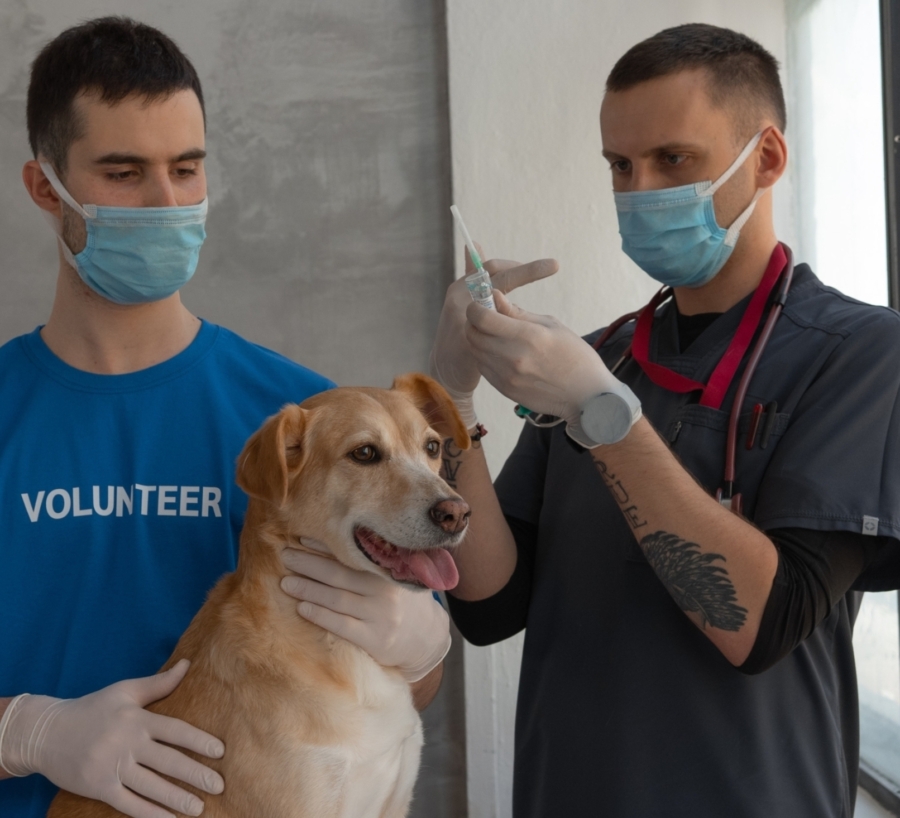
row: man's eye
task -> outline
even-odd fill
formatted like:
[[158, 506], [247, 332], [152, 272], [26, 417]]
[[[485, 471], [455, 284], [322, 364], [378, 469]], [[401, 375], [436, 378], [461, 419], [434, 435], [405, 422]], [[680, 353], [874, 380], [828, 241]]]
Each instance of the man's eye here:
[[610, 168], [616, 173], [624, 173], [630, 171], [630, 162], [627, 160], [618, 160], [611, 163]]
[[663, 161], [667, 164], [671, 166], [676, 166], [682, 163], [685, 157], [683, 155], [673, 154], [664, 154]]
[[197, 175], [197, 169], [193, 167], [186, 168], [176, 168], [176, 174], [180, 177], [184, 178]]
[[122, 181], [126, 180], [130, 178], [134, 175], [133, 171], [127, 170], [129, 171], [113, 172], [109, 172], [106, 174], [107, 178], [113, 181]]

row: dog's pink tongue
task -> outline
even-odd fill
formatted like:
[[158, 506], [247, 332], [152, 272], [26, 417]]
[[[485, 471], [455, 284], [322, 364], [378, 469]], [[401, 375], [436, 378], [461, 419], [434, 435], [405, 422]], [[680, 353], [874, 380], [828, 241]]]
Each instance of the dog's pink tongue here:
[[427, 587], [434, 590], [449, 590], [455, 587], [459, 581], [458, 570], [451, 555], [445, 549], [433, 549], [429, 550], [416, 550], [411, 553], [408, 564], [411, 571], [417, 579]]

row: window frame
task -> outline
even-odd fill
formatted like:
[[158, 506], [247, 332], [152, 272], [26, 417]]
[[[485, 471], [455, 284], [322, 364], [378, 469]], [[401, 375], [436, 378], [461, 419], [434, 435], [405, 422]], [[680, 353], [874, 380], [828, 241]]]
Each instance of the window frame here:
[[[883, 101], [886, 221], [889, 304], [896, 310], [900, 310], [900, 212], [897, 207], [900, 202], [900, 0], [879, 0], [881, 29]], [[895, 780], [886, 777], [867, 763], [860, 749], [859, 785], [881, 805], [894, 814], [900, 816], [900, 772]], [[898, 618], [900, 618], [900, 605], [898, 605]]]

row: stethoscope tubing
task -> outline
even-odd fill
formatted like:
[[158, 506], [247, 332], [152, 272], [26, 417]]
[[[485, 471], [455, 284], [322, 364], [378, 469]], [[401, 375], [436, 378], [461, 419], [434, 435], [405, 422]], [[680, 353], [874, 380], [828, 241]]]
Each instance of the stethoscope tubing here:
[[787, 258], [781, 277], [779, 289], [771, 305], [769, 314], [750, 356], [737, 388], [729, 417], [724, 473], [723, 495], [727, 498], [734, 497], [735, 470], [738, 424], [742, 406], [758, 363], [767, 345], [776, 323], [784, 307], [792, 281], [794, 269], [793, 254], [790, 248], [782, 244]]
[[[787, 244], [781, 243], [787, 259], [781, 274], [778, 291], [772, 302], [762, 330], [753, 348], [737, 388], [729, 417], [726, 440], [723, 483], [717, 493], [717, 498], [724, 505], [729, 505], [736, 513], [741, 513], [741, 495], [735, 491], [735, 477], [738, 428], [741, 409], [755, 371], [786, 302], [794, 271], [793, 253]], [[621, 317], [608, 326], [592, 346], [597, 351], [623, 326], [639, 317], [642, 311], [636, 311]], [[630, 342], [628, 347], [610, 371], [613, 375], [632, 355], [632, 347]], [[673, 290], [664, 287], [660, 292], [665, 300], [672, 294]]]

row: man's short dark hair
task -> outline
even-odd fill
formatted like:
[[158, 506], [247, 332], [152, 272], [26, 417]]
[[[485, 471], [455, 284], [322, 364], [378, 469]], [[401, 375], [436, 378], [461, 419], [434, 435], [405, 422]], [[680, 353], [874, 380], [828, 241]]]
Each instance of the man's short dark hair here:
[[150, 101], [165, 98], [180, 90], [194, 90], [203, 110], [202, 88], [193, 65], [172, 40], [157, 29], [125, 17], [110, 16], [92, 20], [66, 30], [45, 46], [32, 64], [27, 100], [27, 125], [30, 145], [35, 157], [46, 156], [60, 174], [65, 171], [69, 148], [82, 134], [82, 127], [73, 104], [79, 93], [93, 94], [104, 103], [115, 104], [132, 95], [139, 95]]
[[708, 87], [711, 103], [736, 110], [736, 122], [742, 138], [752, 136], [762, 115], [769, 114], [783, 133], [786, 126], [786, 108], [776, 59], [756, 41], [738, 32], [706, 24], [687, 24], [664, 30], [634, 46], [619, 59], [607, 79], [606, 90], [610, 92], [625, 91], [643, 82], [687, 70], [705, 69], [709, 80]]

